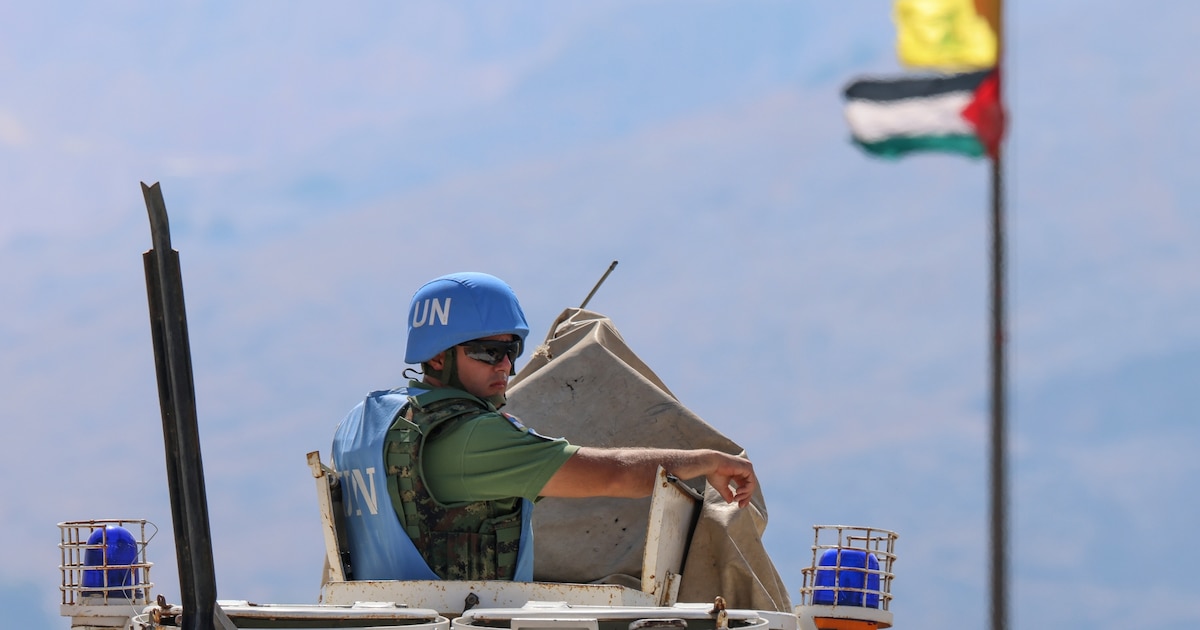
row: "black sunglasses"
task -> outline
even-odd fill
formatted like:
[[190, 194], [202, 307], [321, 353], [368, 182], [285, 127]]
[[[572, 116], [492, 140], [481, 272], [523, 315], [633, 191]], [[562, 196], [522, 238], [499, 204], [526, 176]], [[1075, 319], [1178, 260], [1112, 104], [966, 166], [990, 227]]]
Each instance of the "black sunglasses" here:
[[464, 348], [465, 355], [469, 358], [483, 362], [489, 365], [497, 365], [506, 355], [511, 362], [515, 364], [516, 358], [521, 354], [523, 347], [522, 341], [473, 340], [456, 345]]

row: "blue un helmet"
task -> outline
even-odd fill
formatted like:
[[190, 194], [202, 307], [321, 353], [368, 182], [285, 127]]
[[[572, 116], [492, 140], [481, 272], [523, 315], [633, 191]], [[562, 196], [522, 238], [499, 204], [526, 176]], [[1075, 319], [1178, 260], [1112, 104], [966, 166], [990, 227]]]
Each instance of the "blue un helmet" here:
[[480, 272], [464, 272], [446, 275], [432, 280], [416, 291], [410, 304], [407, 326], [408, 333], [405, 360], [408, 364], [419, 364], [458, 344], [475, 339], [502, 334], [514, 334], [523, 342], [529, 331], [528, 324], [515, 294], [511, 288], [499, 278]]

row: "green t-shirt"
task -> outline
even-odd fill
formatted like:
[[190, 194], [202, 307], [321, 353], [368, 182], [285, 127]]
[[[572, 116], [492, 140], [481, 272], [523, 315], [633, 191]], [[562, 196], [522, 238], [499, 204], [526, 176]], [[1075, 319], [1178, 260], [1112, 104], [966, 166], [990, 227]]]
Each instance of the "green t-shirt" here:
[[498, 413], [488, 412], [436, 435], [425, 444], [422, 454], [422, 464], [427, 487], [436, 500], [444, 504], [474, 501], [490, 501], [518, 497], [534, 500], [551, 477], [579, 448], [563, 439], [546, 438], [517, 425]]

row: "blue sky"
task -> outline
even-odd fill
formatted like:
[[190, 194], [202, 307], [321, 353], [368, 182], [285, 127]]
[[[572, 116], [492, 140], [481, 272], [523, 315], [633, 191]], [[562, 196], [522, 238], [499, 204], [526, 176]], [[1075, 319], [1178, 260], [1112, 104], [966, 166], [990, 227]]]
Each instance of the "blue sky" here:
[[[537, 338], [564, 307], [577, 306], [612, 259], [621, 263], [592, 302], [687, 406], [747, 449], [761, 474], [770, 512], [766, 544], [796, 600], [813, 523], [867, 524], [899, 531], [895, 611], [897, 627], [984, 627], [987, 622], [987, 172], [985, 164], [943, 155], [873, 161], [848, 144], [839, 89], [859, 74], [898, 74], [889, 2], [663, 2], [364, 3], [335, 9], [319, 2], [36, 4], [0, 10], [0, 413], [11, 436], [3, 515], [13, 545], [0, 561], [0, 605], [30, 628], [58, 628], [56, 522], [90, 518], [149, 518], [163, 530], [151, 546], [159, 590], [178, 599], [141, 259], [150, 237], [138, 181], [161, 182], [183, 265], [220, 596], [261, 601], [315, 602], [322, 547], [304, 452], [327, 449], [334, 426], [363, 393], [399, 382], [406, 300], [426, 278], [471, 268], [502, 276], [519, 292]], [[1200, 523], [1196, 505], [1200, 351], [1200, 198], [1188, 157], [1200, 139], [1185, 69], [1194, 66], [1200, 7], [1173, 5], [1169, 18], [1139, 19], [1126, 3], [1009, 3], [1008, 160], [1013, 626], [1163, 629], [1200, 620], [1189, 571], [1200, 559], [1188, 536]]]

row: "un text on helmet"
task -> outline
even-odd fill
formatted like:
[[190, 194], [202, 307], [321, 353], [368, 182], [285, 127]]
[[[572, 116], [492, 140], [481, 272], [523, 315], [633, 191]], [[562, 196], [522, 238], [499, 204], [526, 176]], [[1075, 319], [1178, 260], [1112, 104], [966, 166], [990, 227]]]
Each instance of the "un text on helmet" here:
[[412, 328], [418, 328], [427, 324], [434, 325], [434, 318], [437, 318], [443, 326], [448, 325], [450, 306], [452, 298], [447, 297], [443, 300], [436, 298], [425, 299], [423, 303], [417, 305], [413, 310], [413, 315]]

